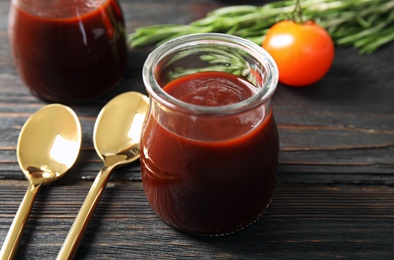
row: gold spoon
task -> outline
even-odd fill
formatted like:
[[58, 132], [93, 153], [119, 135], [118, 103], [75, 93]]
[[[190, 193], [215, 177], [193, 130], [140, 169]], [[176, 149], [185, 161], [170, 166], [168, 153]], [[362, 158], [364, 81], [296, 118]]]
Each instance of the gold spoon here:
[[138, 159], [140, 155], [140, 136], [144, 119], [148, 109], [148, 98], [140, 93], [134, 92], [126, 92], [114, 98], [107, 104], [102, 109], [99, 114], [94, 127], [94, 147], [104, 164], [97, 176], [69, 232], [56, 259], [71, 259], [74, 255], [93, 215], [95, 209], [99, 202], [101, 196], [110, 176], [111, 172], [114, 168], [128, 164]]
[[69, 170], [76, 160], [78, 156], [81, 144], [81, 128], [80, 123], [75, 113], [68, 107], [58, 104], [52, 104], [44, 107], [33, 114], [26, 122], [22, 128], [18, 139], [17, 150], [17, 156], [19, 164], [29, 182], [29, 186], [8, 232], [0, 252], [0, 259], [12, 259], [15, 253], [37, 193], [41, 186], [48, 184], [60, 178]]

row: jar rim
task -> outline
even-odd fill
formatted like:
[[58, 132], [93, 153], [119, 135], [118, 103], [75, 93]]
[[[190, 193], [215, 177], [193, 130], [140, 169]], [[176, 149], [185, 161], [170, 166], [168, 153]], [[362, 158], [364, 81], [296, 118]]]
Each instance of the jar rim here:
[[[178, 37], [164, 43], [151, 52], [144, 63], [142, 75], [147, 92], [156, 100], [163, 105], [169, 108], [188, 111], [188, 112], [198, 114], [214, 114], [221, 113], [230, 114], [248, 110], [269, 101], [277, 88], [279, 74], [277, 65], [271, 55], [260, 46], [246, 39], [233, 35], [218, 33], [197, 33]], [[239, 102], [227, 105], [219, 106], [206, 106], [191, 104], [180, 100], [167, 93], [159, 84], [155, 76], [155, 69], [161, 59], [173, 51], [182, 47], [200, 43], [214, 43], [220, 42], [236, 46], [250, 53], [263, 65], [267, 75], [263, 83], [264, 87], [258, 90], [255, 94], [248, 98]]]

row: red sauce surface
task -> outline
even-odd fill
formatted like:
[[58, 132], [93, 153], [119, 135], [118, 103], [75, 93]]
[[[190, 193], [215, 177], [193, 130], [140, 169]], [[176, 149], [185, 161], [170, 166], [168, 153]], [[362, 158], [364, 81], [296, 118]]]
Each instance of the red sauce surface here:
[[[146, 195], [151, 206], [162, 219], [172, 226], [183, 231], [201, 234], [223, 234], [238, 230], [250, 224], [259, 218], [270, 202], [276, 182], [276, 171], [278, 158], [279, 144], [277, 128], [272, 112], [269, 112], [261, 123], [253, 127], [241, 136], [225, 139], [221, 141], [200, 141], [186, 138], [176, 134], [164, 127], [151, 115], [147, 119], [141, 140], [142, 150], [141, 158], [142, 162], [142, 179]], [[176, 80], [163, 89], [181, 100], [211, 106], [214, 99], [214, 105], [223, 105], [229, 102], [237, 102], [250, 96], [254, 92], [243, 81], [227, 74], [213, 72], [209, 74], [199, 73]], [[206, 127], [213, 136], [230, 136], [229, 132], [234, 131], [234, 127], [215, 127], [222, 122], [218, 119], [207, 123]], [[185, 127], [185, 121], [175, 120], [170, 124], [176, 129]], [[217, 88], [206, 88], [207, 76], [223, 93], [218, 94]], [[191, 124], [187, 127], [193, 128]]]
[[[93, 0], [89, 1], [79, 0], [74, 1], [64, 0], [53, 1], [49, 0], [34, 1], [30, 0], [12, 1], [9, 18], [9, 31], [11, 44], [14, 51], [15, 64], [20, 76], [32, 93], [44, 99], [61, 102], [77, 102], [95, 98], [105, 93], [114, 87], [123, 77], [126, 66], [127, 52], [123, 14], [117, 0]], [[15, 2], [20, 3], [16, 7]]]
[[253, 95], [253, 90], [244, 84], [246, 83], [243, 79], [231, 74], [216, 72], [203, 72], [201, 73], [192, 74], [188, 76], [180, 78], [171, 82], [165, 86], [164, 90], [171, 95], [182, 101], [192, 104], [204, 106], [220, 106], [233, 104], [245, 100]]

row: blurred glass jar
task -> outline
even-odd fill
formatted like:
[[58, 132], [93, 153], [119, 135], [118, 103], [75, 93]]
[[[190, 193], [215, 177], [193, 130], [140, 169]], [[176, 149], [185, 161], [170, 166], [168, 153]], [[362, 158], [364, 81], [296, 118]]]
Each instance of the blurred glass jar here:
[[76, 0], [72, 1], [66, 0], [12, 0], [9, 13], [8, 28], [10, 42], [13, 50], [15, 66], [23, 82], [29, 89], [33, 95], [45, 100], [64, 103], [75, 103], [94, 99], [104, 94], [115, 87], [123, 78], [127, 61], [127, 52], [125, 22], [121, 8], [117, 0]]

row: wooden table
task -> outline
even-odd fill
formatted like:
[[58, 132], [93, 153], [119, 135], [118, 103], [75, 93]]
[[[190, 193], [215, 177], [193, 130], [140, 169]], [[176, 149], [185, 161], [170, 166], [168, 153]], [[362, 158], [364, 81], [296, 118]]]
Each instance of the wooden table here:
[[[336, 48], [336, 57], [331, 70], [323, 80], [311, 87], [298, 89], [279, 85], [273, 100], [273, 105], [280, 133], [280, 163], [278, 175], [279, 182], [272, 204], [261, 220], [243, 231], [225, 237], [196, 237], [181, 233], [167, 226], [156, 216], [147, 203], [141, 183], [139, 162], [117, 170], [107, 187], [77, 254], [77, 259], [108, 259], [149, 258], [156, 259], [179, 258], [214, 258], [237, 259], [253, 258], [272, 259], [298, 258], [321, 259], [345, 258], [354, 259], [394, 259], [394, 43], [371, 55], [361, 56], [352, 48]], [[152, 48], [129, 50], [129, 66], [126, 77], [117, 90], [98, 100], [87, 104], [72, 106], [79, 116], [83, 127], [83, 147], [77, 164], [64, 178], [40, 191], [36, 200], [16, 255], [17, 259], [55, 259], [57, 254], [92, 183], [102, 164], [93, 148], [92, 135], [94, 122], [98, 113], [104, 104], [117, 94], [131, 90], [145, 92], [141, 77], [142, 64]], [[16, 147], [19, 131], [28, 117], [46, 103], [32, 96], [21, 82], [15, 70], [7, 35], [7, 18], [10, 0], [0, 0], [0, 245], [4, 239], [26, 190], [28, 184], [17, 163]], [[203, 0], [197, 1], [121, 0], [121, 4], [127, 21], [127, 31], [131, 32], [138, 26], [162, 23], [187, 23], [203, 16], [207, 11], [225, 5], [226, 1]]]

